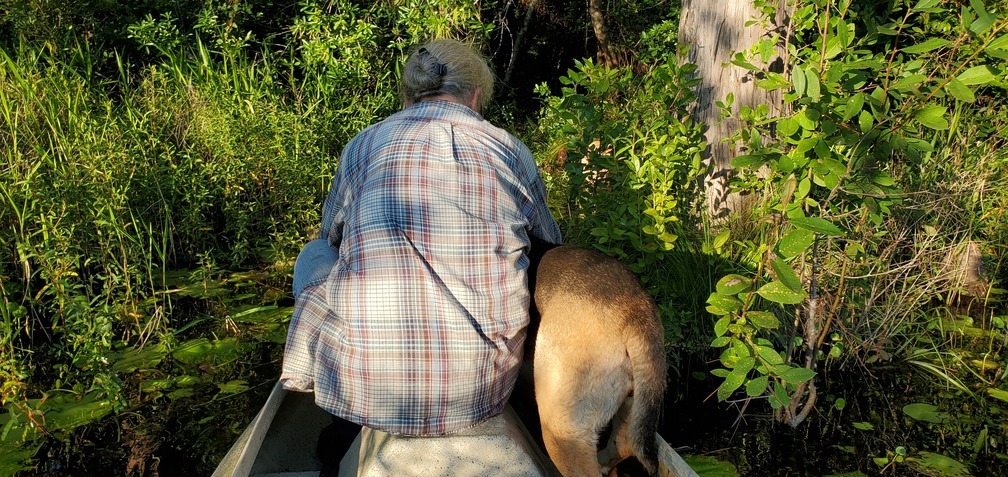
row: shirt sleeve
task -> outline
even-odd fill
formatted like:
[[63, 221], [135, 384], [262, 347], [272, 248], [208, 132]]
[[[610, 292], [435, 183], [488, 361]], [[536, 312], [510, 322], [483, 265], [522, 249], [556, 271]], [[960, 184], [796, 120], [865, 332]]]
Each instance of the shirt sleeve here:
[[528, 217], [530, 224], [529, 233], [541, 240], [555, 244], [562, 244], [562, 235], [559, 227], [548, 208], [545, 186], [538, 166], [533, 156], [526, 146], [520, 143], [519, 152], [519, 159], [523, 167], [523, 172], [527, 189], [530, 195], [531, 203], [531, 209]]
[[344, 200], [345, 195], [343, 174], [348, 165], [345, 167], [342, 158], [335, 174], [328, 194], [323, 204], [321, 225], [319, 234], [319, 238], [328, 240], [329, 245], [337, 250], [342, 240], [342, 231], [345, 219]]

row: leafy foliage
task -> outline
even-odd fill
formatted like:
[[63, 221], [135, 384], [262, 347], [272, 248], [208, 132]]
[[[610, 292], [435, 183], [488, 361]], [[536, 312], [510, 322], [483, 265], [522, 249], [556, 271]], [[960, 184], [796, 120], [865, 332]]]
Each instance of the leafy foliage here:
[[[672, 250], [677, 239], [678, 220], [693, 206], [693, 183], [702, 171], [699, 159], [702, 143], [700, 127], [685, 119], [685, 107], [693, 98], [687, 78], [690, 68], [677, 66], [672, 59], [667, 60], [638, 75], [629, 67], [610, 69], [598, 66], [589, 60], [582, 61], [561, 80], [564, 85], [560, 96], [548, 97], [539, 129], [548, 138], [558, 162], [547, 167], [552, 191], [566, 208], [557, 215], [574, 241], [586, 241], [603, 251], [620, 258], [638, 273], [645, 273], [645, 282], [658, 286], [657, 275], [664, 253]], [[539, 93], [548, 95], [542, 86]]]
[[[831, 345], [828, 356], [870, 360], [889, 357], [883, 344], [915, 327], [916, 310], [926, 309], [934, 296], [951, 296], [957, 285], [945, 264], [955, 244], [984, 236], [959, 209], [941, 203], [947, 199], [970, 208], [978, 207], [975, 196], [957, 194], [955, 180], [938, 172], [947, 172], [946, 157], [956, 157], [957, 165], [994, 181], [1003, 180], [1003, 148], [1008, 119], [1003, 101], [1008, 51], [1008, 17], [975, 0], [960, 8], [934, 0], [869, 4], [813, 1], [793, 4], [786, 37], [770, 36], [749, 51], [736, 54], [733, 65], [756, 72], [760, 88], [783, 91], [788, 114], [769, 118], [769, 107], [742, 108], [739, 119], [746, 125], [733, 139], [742, 143], [747, 151], [732, 162], [739, 174], [732, 187], [763, 199], [752, 213], [761, 231], [753, 241], [743, 236], [735, 238], [756, 273], [727, 277], [710, 297], [710, 311], [719, 316], [713, 346], [725, 346], [718, 398], [726, 399], [745, 383], [748, 397], [766, 396], [782, 420], [797, 426], [817, 399], [813, 381], [823, 342]], [[750, 59], [758, 57], [766, 65], [777, 41], [786, 44], [786, 72], [760, 71]], [[799, 353], [805, 360], [799, 367], [788, 366]], [[777, 322], [794, 323], [794, 329], [778, 329]], [[854, 353], [857, 349], [878, 353], [871, 357]], [[733, 99], [729, 96], [723, 104], [726, 114]], [[828, 274], [819, 278], [816, 263]], [[817, 293], [829, 298], [825, 303], [817, 301]], [[940, 226], [945, 238], [935, 238]], [[901, 285], [903, 290], [883, 293]]]

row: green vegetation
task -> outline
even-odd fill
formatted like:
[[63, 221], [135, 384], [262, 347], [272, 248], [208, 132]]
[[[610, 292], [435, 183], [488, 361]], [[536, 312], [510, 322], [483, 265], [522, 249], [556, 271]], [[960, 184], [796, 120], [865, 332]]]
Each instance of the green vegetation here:
[[[581, 4], [551, 1], [536, 8], [521, 59], [508, 49], [529, 3], [389, 0], [285, 3], [151, 0], [131, 6], [52, 1], [39, 8], [14, 0], [0, 2], [0, 406], [0, 473], [207, 475], [260, 405], [278, 371], [292, 299], [289, 290], [292, 259], [317, 228], [319, 210], [343, 144], [359, 130], [398, 108], [397, 66], [410, 46], [431, 36], [453, 36], [484, 44], [500, 75], [512, 66], [520, 79], [504, 86], [489, 118], [523, 137], [541, 162], [553, 210], [570, 242], [595, 247], [624, 261], [640, 276], [663, 312], [674, 377], [724, 403], [707, 409], [712, 423], [745, 412], [746, 446], [695, 437], [689, 461], [715, 475], [759, 473], [759, 460], [793, 428], [827, 442], [810, 450], [827, 458], [788, 468], [822, 474], [998, 475], [1007, 467], [1008, 321], [1002, 290], [1008, 270], [1008, 9], [1000, 2], [806, 0], [790, 6], [789, 30], [737, 55], [732, 63], [752, 71], [760, 87], [784, 93], [784, 114], [771, 118], [768, 107], [742, 108], [736, 140], [745, 145], [731, 189], [754, 199], [727, 221], [709, 218], [702, 197], [704, 129], [689, 118], [693, 65], [680, 65], [675, 36], [679, 2], [648, 1], [619, 3], [608, 20], [621, 66], [607, 68], [562, 41], [591, 31]], [[762, 72], [774, 44], [787, 40], [786, 69]], [[560, 71], [536, 71], [537, 61], [564, 65]], [[672, 386], [669, 410], [687, 394]], [[984, 265], [975, 275], [961, 264]], [[733, 97], [720, 98], [728, 115]]]

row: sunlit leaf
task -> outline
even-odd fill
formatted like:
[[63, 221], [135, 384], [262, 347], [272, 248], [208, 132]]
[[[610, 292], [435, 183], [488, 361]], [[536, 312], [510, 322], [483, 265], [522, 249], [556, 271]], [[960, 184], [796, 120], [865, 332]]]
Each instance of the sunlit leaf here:
[[762, 395], [766, 391], [768, 384], [768, 376], [759, 376], [755, 378], [746, 383], [746, 392], [747, 396], [752, 397], [756, 397]]
[[158, 365], [164, 358], [167, 354], [167, 347], [162, 343], [158, 343], [153, 345], [149, 345], [139, 350], [131, 347], [125, 348], [109, 358], [112, 362], [111, 371], [115, 373], [123, 373], [135, 371], [139, 369], [149, 369]]
[[739, 155], [733, 158], [730, 162], [731, 165], [736, 168], [743, 168], [752, 166], [763, 162], [763, 157], [756, 155], [750, 155], [742, 154], [744, 155]]
[[751, 311], [746, 314], [747, 320], [755, 326], [764, 329], [775, 329], [779, 327], [780, 323], [776, 316], [771, 313], [764, 311]]
[[851, 96], [846, 103], [846, 109], [843, 116], [843, 120], [845, 121], [849, 120], [862, 111], [865, 99], [865, 94], [860, 92]]
[[739, 473], [734, 465], [727, 461], [719, 460], [711, 456], [682, 454], [682, 458], [687, 464], [692, 469], [699, 475], [706, 477], [738, 477]]
[[755, 365], [755, 358], [751, 356], [746, 356], [741, 358], [740, 358], [734, 363], [732, 367], [734, 371], [741, 373], [748, 374], [752, 370]]
[[851, 424], [856, 428], [856, 429], [868, 431], [874, 430], [874, 425], [869, 422], [855, 422]]
[[94, 393], [78, 398], [72, 395], [62, 395], [48, 400], [44, 403], [45, 415], [45, 426], [50, 431], [58, 431], [71, 430], [83, 425], [97, 421], [112, 411], [112, 402], [107, 399], [100, 398], [98, 393]]
[[779, 258], [775, 258], [774, 260], [770, 261], [770, 265], [776, 276], [776, 278], [793, 291], [798, 292], [802, 292], [803, 290], [800, 278], [798, 276], [787, 262]]
[[172, 353], [173, 357], [184, 363], [192, 364], [207, 359], [214, 347], [207, 338], [198, 338], [180, 344]]
[[762, 286], [758, 291], [759, 295], [766, 299], [777, 303], [786, 304], [796, 304], [801, 302], [806, 298], [806, 294], [803, 290], [799, 292], [792, 289], [786, 285], [779, 281], [773, 281]]
[[741, 275], [735, 274], [730, 274], [721, 278], [716, 285], [716, 290], [718, 294], [727, 295], [735, 295], [741, 292], [749, 290], [752, 285], [752, 280]]
[[948, 120], [945, 116], [947, 109], [945, 106], [934, 104], [929, 104], [916, 112], [914, 118], [919, 122], [926, 127], [937, 130], [946, 130], [950, 127]]
[[714, 329], [716, 336], [720, 337], [723, 336], [732, 320], [730, 316], [722, 316], [715, 324]]
[[219, 389], [222, 394], [232, 394], [244, 391], [250, 388], [249, 387], [247, 381], [243, 380], [232, 380], [226, 383], [219, 383], [218, 386]]
[[800, 384], [813, 378], [817, 373], [810, 369], [802, 367], [792, 367], [779, 376], [790, 384]]
[[987, 391], [990, 396], [1003, 401], [1008, 402], [1008, 392], [1000, 389], [994, 388], [988, 388]]
[[791, 223], [797, 227], [814, 232], [832, 236], [840, 236], [844, 235], [844, 232], [830, 221], [826, 219], [815, 217], [804, 217], [802, 218], [794, 218], [790, 219]]
[[726, 295], [716, 292], [710, 295], [707, 301], [710, 304], [722, 310], [729, 312], [735, 311], [741, 308], [742, 302], [733, 296]]
[[1003, 59], [1008, 59], [1008, 33], [1005, 33], [988, 44], [985, 53], [996, 58]]
[[948, 414], [943, 412], [939, 412], [936, 406], [925, 403], [912, 403], [903, 407], [903, 412], [910, 417], [919, 421], [934, 423], [940, 423], [948, 419]]
[[996, 80], [996, 76], [993, 70], [987, 65], [973, 66], [957, 76], [957, 80], [968, 86], [981, 85], [985, 85]]
[[945, 455], [923, 451], [913, 460], [917, 465], [936, 470], [944, 477], [963, 477], [971, 475], [967, 466], [960, 462]]
[[904, 53], [917, 54], [927, 52], [944, 46], [948, 44], [948, 40], [941, 38], [932, 38], [920, 43], [902, 49]]
[[720, 336], [711, 341], [710, 347], [717, 348], [725, 346], [730, 343], [731, 338], [727, 336]]
[[724, 382], [718, 387], [717, 396], [719, 401], [723, 401], [730, 397], [732, 393], [742, 385], [747, 377], [748, 371], [742, 372], [738, 370], [732, 370], [725, 378]]
[[975, 101], [975, 96], [972, 90], [960, 80], [952, 77], [944, 87], [945, 91], [958, 100], [971, 103]]
[[874, 124], [874, 117], [868, 110], [863, 110], [859, 115], [859, 128], [862, 133], [868, 133], [872, 128]]
[[805, 73], [803, 69], [799, 66], [792, 69], [792, 79], [796, 93], [799, 98], [806, 95], [806, 91], [807, 83]]
[[981, 35], [989, 29], [995, 23], [996, 17], [987, 11], [982, 1], [983, 0], [969, 0], [970, 6], [974, 11], [978, 17], [971, 23], [969, 30], [976, 35]]
[[820, 79], [817, 72], [814, 69], [808, 72], [806, 79], [807, 79], [807, 94], [811, 99], [816, 100], [821, 99], [821, 88]]
[[756, 352], [760, 358], [771, 366], [778, 365], [783, 363], [783, 359], [778, 351], [770, 347], [766, 346], [756, 346], [755, 348]]

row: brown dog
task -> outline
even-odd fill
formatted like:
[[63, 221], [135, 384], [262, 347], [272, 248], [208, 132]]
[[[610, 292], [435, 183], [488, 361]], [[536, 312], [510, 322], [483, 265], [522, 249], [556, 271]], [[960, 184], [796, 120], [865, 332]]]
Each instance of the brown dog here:
[[[662, 330], [657, 309], [634, 275], [618, 260], [595, 251], [569, 246], [559, 246], [545, 251], [534, 274], [533, 295], [540, 322], [537, 330], [530, 328], [530, 337], [534, 332], [534, 389], [546, 450], [560, 472], [567, 477], [599, 476], [607, 473], [626, 457], [635, 456], [652, 475], [657, 471], [656, 431], [666, 386], [666, 370]], [[597, 451], [599, 435], [612, 420], [612, 437], [606, 450]]]

